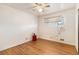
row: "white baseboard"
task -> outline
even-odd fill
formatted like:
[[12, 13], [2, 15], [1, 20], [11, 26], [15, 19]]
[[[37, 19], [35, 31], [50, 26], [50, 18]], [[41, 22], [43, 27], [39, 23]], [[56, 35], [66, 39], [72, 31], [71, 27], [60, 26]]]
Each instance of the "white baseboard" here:
[[39, 37], [46, 40], [48, 40], [53, 41], [66, 44], [70, 45], [75, 46], [73, 43], [69, 43], [65, 41], [56, 40], [47, 38]]
[[0, 51], [1, 51], [14, 47], [22, 44], [28, 42], [32, 40], [26, 40], [24, 41], [11, 45], [5, 47], [0, 49]]

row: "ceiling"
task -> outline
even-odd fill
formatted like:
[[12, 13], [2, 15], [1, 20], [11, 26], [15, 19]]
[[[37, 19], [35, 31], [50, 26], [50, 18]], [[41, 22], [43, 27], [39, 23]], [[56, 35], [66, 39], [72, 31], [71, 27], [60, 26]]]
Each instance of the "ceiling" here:
[[51, 6], [47, 8], [46, 8], [44, 12], [40, 13], [41, 12], [35, 11], [33, 9], [33, 3], [5, 3], [7, 4], [3, 4], [17, 9], [18, 9], [23, 11], [31, 13], [38, 16], [41, 15], [49, 14], [55, 12], [59, 11], [70, 8], [74, 8], [75, 7], [75, 3], [47, 3]]

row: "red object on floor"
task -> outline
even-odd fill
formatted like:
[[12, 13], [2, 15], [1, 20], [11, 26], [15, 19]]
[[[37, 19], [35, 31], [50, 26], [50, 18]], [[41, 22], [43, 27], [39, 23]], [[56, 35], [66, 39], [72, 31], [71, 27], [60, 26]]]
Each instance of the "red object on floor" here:
[[36, 41], [37, 39], [37, 37], [35, 33], [34, 33], [32, 37], [32, 41]]

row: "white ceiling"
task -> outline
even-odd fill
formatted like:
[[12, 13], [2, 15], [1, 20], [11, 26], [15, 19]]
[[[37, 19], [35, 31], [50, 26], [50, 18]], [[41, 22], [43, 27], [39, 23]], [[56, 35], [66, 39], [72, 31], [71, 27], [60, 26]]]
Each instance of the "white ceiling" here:
[[32, 7], [34, 6], [32, 4], [34, 3], [7, 3], [3, 5], [7, 5], [14, 8], [27, 12], [31, 13], [38, 16], [41, 15], [43, 15], [55, 12], [60, 11], [66, 9], [75, 7], [75, 3], [47, 3], [51, 6], [47, 8], [46, 8], [44, 12], [40, 13], [36, 11], [34, 11]]

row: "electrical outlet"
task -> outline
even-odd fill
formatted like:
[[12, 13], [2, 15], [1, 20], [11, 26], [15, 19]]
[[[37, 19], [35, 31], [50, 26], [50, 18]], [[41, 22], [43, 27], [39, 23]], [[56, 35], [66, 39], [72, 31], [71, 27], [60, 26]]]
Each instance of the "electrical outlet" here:
[[64, 39], [59, 39], [62, 41], [64, 41]]

